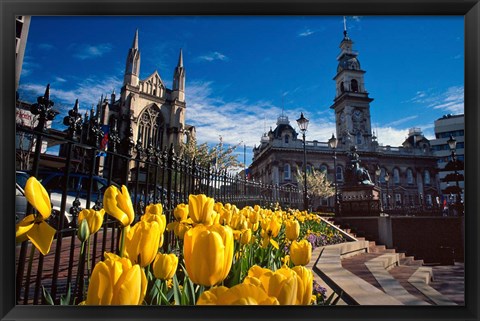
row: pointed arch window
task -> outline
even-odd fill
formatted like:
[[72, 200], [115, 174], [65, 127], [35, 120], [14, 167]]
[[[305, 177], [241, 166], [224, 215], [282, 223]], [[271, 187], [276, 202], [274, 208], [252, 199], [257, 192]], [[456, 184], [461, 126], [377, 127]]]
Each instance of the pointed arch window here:
[[154, 147], [160, 146], [160, 148], [163, 148], [163, 129], [164, 125], [162, 117], [159, 108], [155, 105], [146, 108], [143, 112], [139, 118], [138, 137], [141, 138], [143, 147], [146, 149], [150, 141]]
[[360, 91], [358, 89], [358, 83], [356, 79], [352, 79], [351, 84], [351, 88], [352, 92], [356, 92]]

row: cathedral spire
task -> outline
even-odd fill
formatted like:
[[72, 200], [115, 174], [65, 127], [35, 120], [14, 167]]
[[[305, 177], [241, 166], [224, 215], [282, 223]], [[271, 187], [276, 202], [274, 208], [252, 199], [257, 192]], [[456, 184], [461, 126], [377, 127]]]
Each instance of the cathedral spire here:
[[183, 52], [181, 48], [180, 50], [179, 57], [177, 67], [179, 67], [183, 68]]
[[349, 37], [347, 35], [346, 17], [346, 16], [343, 16], [344, 29], [343, 33], [345, 38]]
[[124, 78], [124, 85], [139, 86], [139, 80], [140, 58], [140, 53], [138, 45], [138, 29], [137, 29], [134, 36], [132, 47], [129, 49], [126, 61], [126, 66]]
[[178, 62], [178, 63], [175, 69], [173, 79], [173, 90], [172, 97], [173, 99], [177, 99], [180, 101], [185, 101], [185, 69], [183, 65], [183, 52], [181, 48], [180, 50]]
[[137, 28], [135, 33], [132, 45], [132, 49], [133, 48], [138, 50], [138, 28]]

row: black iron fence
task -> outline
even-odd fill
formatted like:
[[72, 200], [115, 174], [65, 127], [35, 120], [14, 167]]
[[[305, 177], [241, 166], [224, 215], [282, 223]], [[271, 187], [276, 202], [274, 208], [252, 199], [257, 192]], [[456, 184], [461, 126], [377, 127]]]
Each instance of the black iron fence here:
[[[84, 296], [88, 271], [102, 258], [105, 251], [116, 252], [119, 246], [120, 225], [106, 214], [102, 229], [93, 236], [91, 244], [92, 255], [89, 263], [80, 252], [80, 242], [76, 235], [76, 220], [83, 200], [86, 208], [102, 208], [103, 191], [95, 183], [95, 178], [102, 177], [107, 184], [126, 185], [129, 190], [138, 220], [149, 203], [161, 203], [168, 222], [173, 220], [173, 210], [179, 203], [187, 203], [190, 194], [205, 194], [219, 202], [235, 204], [239, 208], [249, 205], [271, 206], [277, 203], [284, 208], [298, 208], [302, 201], [302, 194], [298, 189], [281, 187], [252, 181], [233, 173], [210, 166], [201, 166], [196, 160], [178, 156], [171, 145], [165, 149], [149, 144], [144, 149], [141, 141], [133, 142], [132, 131], [121, 141], [116, 121], [112, 122], [106, 137], [93, 110], [83, 120], [78, 110], [78, 100], [64, 119], [65, 132], [46, 130], [46, 124], [55, 117], [49, 95], [49, 85], [44, 96], [31, 106], [31, 111], [37, 118], [35, 129], [17, 125], [17, 136], [27, 137], [32, 146], [25, 151], [31, 155], [27, 164], [31, 175], [38, 177], [43, 169], [41, 164], [51, 157], [42, 152], [43, 143], [60, 146], [60, 156], [55, 158], [55, 164], [63, 174], [60, 184], [61, 198], [59, 209], [51, 215], [50, 224], [58, 230], [50, 251], [46, 256], [39, 253], [28, 241], [17, 245], [16, 254], [16, 304], [46, 304], [43, 289], [47, 290], [57, 304], [69, 286], [73, 297], [77, 297], [77, 304]], [[73, 202], [68, 201], [71, 192], [69, 183], [78, 172], [85, 177], [86, 186], [81, 186], [86, 192], [83, 199], [78, 191]], [[170, 232], [166, 238], [165, 246], [173, 245], [174, 239]], [[103, 146], [102, 141], [108, 137], [108, 147]], [[28, 203], [26, 213], [32, 213], [32, 207]], [[64, 213], [70, 214], [70, 223]]]

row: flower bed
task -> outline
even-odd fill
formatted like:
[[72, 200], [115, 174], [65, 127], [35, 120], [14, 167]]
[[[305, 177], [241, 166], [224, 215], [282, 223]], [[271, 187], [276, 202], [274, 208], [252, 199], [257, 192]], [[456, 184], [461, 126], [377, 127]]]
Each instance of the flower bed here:
[[[314, 247], [343, 242], [343, 237], [314, 214], [298, 210], [266, 209], [259, 206], [238, 208], [234, 205], [220, 203], [204, 195], [190, 195], [188, 204], [179, 204], [173, 211], [174, 221], [168, 224], [161, 204], [149, 204], [138, 222], [134, 223], [135, 214], [128, 191], [124, 185], [121, 189], [111, 186], [105, 192], [102, 211], [84, 210], [79, 215], [77, 235], [82, 243], [82, 255], [89, 257], [89, 239], [102, 225], [104, 214], [110, 215], [118, 220], [122, 227], [119, 253], [105, 253], [103, 261], [98, 262], [91, 270], [87, 263], [86, 280], [88, 287], [84, 300], [79, 304], [94, 305], [175, 305], [229, 304], [294, 305], [329, 304], [325, 289], [313, 280], [312, 271], [305, 267], [311, 260]], [[53, 238], [51, 228], [45, 221], [51, 210], [48, 195], [41, 184], [33, 176], [27, 183], [26, 192], [28, 201], [38, 210], [38, 214], [28, 216], [17, 225], [17, 241], [30, 240], [43, 254], [48, 253]], [[169, 232], [173, 234], [173, 241], [167, 237]], [[47, 301], [51, 301], [47, 292], [45, 294]], [[64, 301], [79, 303], [73, 299]]]

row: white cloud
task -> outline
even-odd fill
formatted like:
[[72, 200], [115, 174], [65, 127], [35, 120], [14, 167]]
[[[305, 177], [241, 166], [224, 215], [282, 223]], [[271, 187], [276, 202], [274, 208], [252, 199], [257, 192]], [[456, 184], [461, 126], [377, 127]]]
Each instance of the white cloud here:
[[38, 47], [39, 49], [47, 51], [52, 50], [55, 48], [52, 44], [46, 43], [42, 43], [38, 45]]
[[209, 62], [217, 60], [224, 61], [228, 61], [229, 59], [227, 56], [217, 51], [215, 51], [202, 56], [200, 56], [196, 59], [201, 60], [209, 61]]
[[[249, 153], [254, 145], [259, 145], [263, 133], [275, 128], [277, 119], [282, 114], [282, 108], [269, 101], [257, 101], [253, 102], [242, 98], [227, 102], [223, 98], [214, 96], [212, 88], [214, 84], [208, 81], [202, 82], [187, 83], [186, 90], [187, 101], [186, 122], [196, 127], [197, 137], [198, 142], [217, 143], [219, 135], [223, 137], [223, 141], [228, 144], [236, 144], [241, 143], [246, 145]], [[332, 118], [328, 117], [322, 112], [306, 115], [311, 120], [307, 134], [307, 140], [327, 141], [335, 130], [335, 125]], [[306, 108], [298, 106], [283, 111], [290, 121], [290, 125], [298, 132], [296, 121], [302, 111], [306, 112]], [[243, 151], [238, 152], [243, 155]]]
[[67, 80], [61, 77], [57, 77], [59, 76], [55, 77], [55, 81], [58, 82], [63, 83], [67, 81]]
[[384, 146], [388, 145], [396, 147], [401, 146], [403, 142], [404, 142], [408, 135], [408, 129], [398, 129], [388, 126], [384, 127], [377, 127], [376, 132], [377, 139], [380, 145], [384, 145]]
[[[123, 82], [120, 78], [110, 76], [105, 78], [95, 78], [97, 77], [88, 78], [77, 84], [76, 88], [64, 89], [55, 85], [50, 85], [50, 99], [55, 103], [54, 108], [58, 110], [60, 114], [57, 118], [62, 118], [67, 115], [68, 110], [72, 108], [77, 98], [79, 100], [80, 110], [89, 110], [93, 104], [95, 107], [102, 95], [110, 95], [113, 89], [119, 90]], [[37, 96], [42, 96], [45, 92], [46, 85], [40, 84], [21, 84], [19, 90], [22, 91], [22, 96], [29, 97], [31, 101], [35, 101]]]
[[315, 32], [310, 29], [307, 29], [303, 31], [298, 33], [299, 38], [300, 37], [304, 37], [309, 36], [315, 33]]
[[401, 124], [417, 118], [419, 116], [417, 115], [414, 115], [410, 116], [400, 119], [397, 120], [389, 123], [385, 125], [387, 127], [400, 125]]
[[92, 45], [85, 44], [81, 45], [77, 45], [73, 46], [74, 50], [78, 51], [73, 56], [77, 58], [83, 60], [87, 59], [100, 57], [109, 52], [112, 50], [112, 45], [107, 43], [106, 44]]
[[433, 90], [421, 91], [417, 92], [415, 96], [407, 102], [410, 102], [423, 105], [429, 108], [436, 109], [440, 109], [446, 112], [455, 114], [459, 114], [464, 113], [464, 86], [453, 86], [448, 88], [445, 92], [434, 92]]

